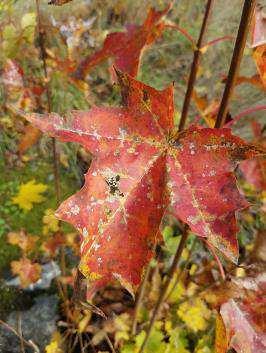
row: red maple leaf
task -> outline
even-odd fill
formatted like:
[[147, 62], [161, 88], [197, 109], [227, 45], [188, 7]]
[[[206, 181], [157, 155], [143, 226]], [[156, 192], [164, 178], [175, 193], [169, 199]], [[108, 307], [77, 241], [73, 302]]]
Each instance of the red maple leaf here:
[[[245, 293], [246, 300], [230, 299], [222, 305], [220, 311], [226, 330], [226, 338], [228, 341], [228, 346], [240, 353], [264, 353], [266, 350], [266, 315], [265, 282], [265, 278], [262, 284], [265, 287], [261, 290], [257, 291], [247, 297], [247, 293]], [[252, 285], [257, 284], [253, 280]], [[265, 276], [265, 272], [261, 277]], [[223, 353], [227, 353], [226, 349]]]
[[93, 153], [94, 157], [90, 168], [85, 177], [85, 184], [81, 190], [61, 204], [56, 214], [61, 219], [73, 224], [81, 233], [81, 257], [80, 270], [89, 280], [89, 297], [97, 288], [116, 278], [132, 292], [139, 285], [143, 268], [152, 256], [152, 250], [157, 240], [161, 220], [167, 207], [171, 207], [178, 218], [189, 225], [192, 231], [205, 238], [233, 261], [237, 262], [238, 250], [236, 235], [237, 229], [235, 212], [249, 205], [238, 191], [233, 172], [237, 161], [255, 156], [259, 153], [254, 146], [248, 144], [238, 137], [232, 135], [230, 129], [219, 129], [192, 127], [177, 136], [174, 130], [173, 117], [173, 87], [171, 86], [162, 91], [158, 91], [137, 81], [125, 74], [119, 73], [118, 77], [122, 92], [123, 107], [94, 107], [88, 112], [74, 111], [67, 120], [56, 114], [43, 115], [31, 114], [27, 119], [42, 130], [64, 141], [78, 142]]
[[85, 58], [79, 65], [75, 75], [79, 79], [84, 79], [85, 75], [94, 67], [112, 56], [114, 59], [114, 65], [120, 70], [129, 74], [133, 77], [137, 75], [141, 53], [146, 46], [152, 43], [161, 36], [164, 29], [164, 23], [160, 21], [165, 14], [169, 11], [171, 5], [168, 5], [167, 8], [162, 11], [157, 11], [153, 8], [150, 9], [146, 19], [141, 26], [133, 25], [126, 25], [126, 32], [115, 32], [107, 35], [103, 45], [103, 48], [95, 53]]

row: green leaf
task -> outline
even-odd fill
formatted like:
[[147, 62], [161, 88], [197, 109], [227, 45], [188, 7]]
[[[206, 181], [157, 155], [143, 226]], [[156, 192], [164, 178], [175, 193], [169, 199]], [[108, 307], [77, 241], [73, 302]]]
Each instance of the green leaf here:
[[32, 12], [33, 13], [28, 13], [23, 16], [21, 20], [21, 25], [23, 32], [23, 37], [26, 42], [30, 44], [32, 44], [34, 41], [35, 30], [36, 22], [36, 14]]
[[36, 13], [32, 12], [24, 14], [21, 20], [21, 28], [24, 29], [30, 26], [31, 26], [35, 27], [36, 25]]
[[3, 30], [3, 41], [2, 45], [3, 51], [6, 57], [8, 58], [12, 58], [16, 55], [17, 51], [17, 43], [18, 35], [15, 26], [12, 24], [8, 24], [10, 25], [5, 26]]
[[[144, 353], [158, 353], [165, 352], [167, 344], [163, 341], [164, 337], [164, 336], [161, 330], [162, 323], [158, 321], [158, 322], [155, 323], [155, 326], [152, 331], [148, 340]], [[145, 331], [141, 331], [136, 337], [136, 345], [139, 349], [140, 348], [144, 340], [146, 334]]]
[[3, 30], [3, 39], [9, 41], [7, 40], [12, 40], [17, 37], [16, 29], [14, 25], [12, 24], [8, 24], [10, 25], [6, 25]]
[[174, 236], [174, 231], [172, 227], [168, 226], [166, 226], [163, 230], [162, 234], [165, 243], [165, 247], [168, 252], [170, 252], [171, 255], [175, 254], [177, 247], [180, 241], [180, 237]]

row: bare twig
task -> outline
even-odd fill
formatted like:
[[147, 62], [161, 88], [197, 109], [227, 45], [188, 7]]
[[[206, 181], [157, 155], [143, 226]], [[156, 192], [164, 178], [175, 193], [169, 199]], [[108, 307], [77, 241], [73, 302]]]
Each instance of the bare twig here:
[[110, 348], [112, 353], [116, 353], [116, 352], [112, 343], [107, 333], [105, 333], [105, 338], [108, 344], [109, 348]]
[[25, 348], [23, 340], [21, 339], [23, 336], [22, 332], [21, 317], [21, 312], [18, 312], [18, 318], [17, 316], [18, 321], [17, 319], [18, 323], [18, 332], [20, 336], [20, 343], [21, 353], [25, 353]]
[[210, 15], [213, 2], [213, 0], [208, 0], [206, 6], [205, 12], [201, 28], [196, 48], [195, 49], [188, 82], [187, 87], [187, 89], [182, 109], [181, 117], [179, 125], [179, 131], [182, 131], [184, 129], [187, 117], [189, 107], [192, 96], [194, 84], [195, 82], [198, 69], [199, 60], [201, 55], [201, 48], [203, 43], [204, 37], [207, 27], [208, 22]]
[[186, 224], [177, 250], [175, 255], [171, 266], [166, 276], [167, 277], [162, 288], [158, 299], [151, 318], [149, 322], [149, 325], [146, 331], [146, 335], [141, 347], [139, 351], [139, 353], [143, 353], [144, 350], [146, 346], [159, 311], [164, 300], [166, 294], [169, 287], [170, 282], [175, 271], [182, 254], [183, 250], [185, 246], [188, 235], [188, 227]]
[[23, 338], [14, 328], [5, 322], [0, 319], [0, 324], [6, 328], [10, 331], [14, 333], [23, 343], [29, 347], [33, 348], [35, 353], [40, 353], [40, 351], [38, 347], [37, 347], [35, 343], [34, 343], [30, 340], [28, 341]]
[[207, 241], [205, 241], [206, 244], [213, 256], [216, 261], [217, 265], [218, 265], [219, 271], [223, 280], [225, 280], [226, 277], [225, 274], [223, 266], [215, 250], [214, 246], [213, 246]]
[[238, 122], [243, 116], [249, 115], [255, 112], [260, 111], [266, 110], [266, 105], [259, 105], [257, 106], [256, 106], [246, 109], [243, 111], [239, 113], [235, 116], [234, 116], [232, 120], [224, 125], [226, 127], [230, 127], [234, 124]]
[[227, 115], [229, 102], [233, 93], [235, 82], [238, 75], [239, 70], [242, 57], [245, 46], [250, 23], [252, 15], [254, 11], [256, 0], [245, 0], [243, 8], [240, 22], [237, 36], [232, 57], [229, 71], [223, 95], [217, 117], [215, 125], [216, 128], [220, 128], [224, 125]]
[[133, 321], [132, 325], [132, 329], [131, 334], [134, 336], [136, 334], [137, 322], [138, 315], [142, 302], [143, 297], [145, 292], [146, 286], [151, 270], [151, 264], [149, 264], [146, 270], [145, 275], [140, 287], [139, 292], [134, 310]]
[[188, 256], [183, 267], [180, 271], [171, 290], [170, 289], [169, 293], [165, 299], [166, 302], [171, 296], [179, 282], [179, 281], [181, 278], [183, 273], [187, 268], [190, 261], [191, 254], [192, 254], [196, 243], [196, 239], [194, 239], [191, 247], [189, 251]]
[[163, 27], [168, 28], [175, 29], [185, 36], [191, 44], [194, 50], [196, 48], [196, 44], [193, 38], [186, 30], [175, 24], [168, 24]]
[[[45, 43], [45, 31], [42, 24], [39, 0], [35, 0], [36, 4], [37, 19], [38, 23], [39, 43], [41, 56], [43, 65], [44, 79], [45, 86], [47, 99], [47, 107], [48, 113], [51, 113], [52, 108], [51, 99], [51, 93], [47, 68], [46, 56]], [[59, 159], [58, 155], [56, 139], [52, 137], [52, 143], [53, 165], [54, 175], [55, 191], [57, 206], [58, 206], [60, 201], [61, 195], [60, 185], [59, 170]], [[60, 250], [60, 266], [63, 276], [67, 275], [66, 274], [65, 253], [64, 245]], [[67, 298], [67, 289], [65, 284], [61, 285], [57, 280], [57, 284], [62, 288], [65, 298]]]

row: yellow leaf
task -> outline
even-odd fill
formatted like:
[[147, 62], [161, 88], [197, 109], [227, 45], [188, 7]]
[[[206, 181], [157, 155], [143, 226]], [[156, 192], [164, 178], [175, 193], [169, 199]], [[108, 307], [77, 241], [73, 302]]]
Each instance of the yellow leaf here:
[[53, 335], [52, 338], [51, 342], [45, 347], [45, 353], [64, 353], [64, 352], [61, 347], [62, 338], [59, 332], [56, 331]]
[[24, 28], [31, 26], [35, 26], [36, 24], [36, 13], [32, 12], [30, 13], [26, 13], [21, 19], [21, 25], [22, 29], [26, 29]]
[[211, 313], [204, 301], [199, 298], [195, 298], [197, 299], [187, 301], [181, 304], [178, 309], [177, 312], [178, 316], [186, 323], [187, 327], [196, 332], [200, 330], [204, 330], [206, 329], [208, 324], [208, 320], [210, 319]]
[[79, 320], [78, 327], [78, 332], [81, 333], [86, 332], [84, 331], [88, 328], [87, 327], [92, 315], [92, 313], [88, 311], [86, 311], [86, 313], [80, 321]]
[[21, 184], [17, 196], [13, 197], [12, 200], [13, 203], [18, 205], [19, 207], [25, 211], [30, 211], [33, 207], [33, 203], [40, 203], [44, 201], [45, 197], [41, 195], [41, 194], [47, 190], [47, 185], [40, 183], [37, 184], [35, 180], [32, 180], [24, 184]]
[[12, 232], [8, 233], [7, 238], [7, 239], [10, 244], [19, 246], [25, 253], [33, 250], [35, 246], [35, 244], [38, 238], [36, 237], [30, 236], [29, 234], [25, 233], [26, 232], [22, 230], [18, 232]]
[[51, 231], [53, 233], [58, 231], [59, 229], [59, 220], [56, 218], [54, 214], [54, 210], [50, 209], [48, 209], [46, 210], [42, 220], [44, 224], [43, 229], [43, 234], [46, 235]]

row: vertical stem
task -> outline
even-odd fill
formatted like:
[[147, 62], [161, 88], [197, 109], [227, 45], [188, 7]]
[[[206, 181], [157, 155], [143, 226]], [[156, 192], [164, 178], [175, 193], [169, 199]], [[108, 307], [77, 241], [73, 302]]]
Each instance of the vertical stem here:
[[176, 280], [171, 290], [168, 294], [166, 298], [165, 299], [166, 302], [171, 296], [178, 284], [184, 272], [187, 268], [189, 264], [190, 260], [190, 258], [194, 250], [195, 244], [196, 244], [196, 240], [194, 239], [188, 254], [188, 256], [183, 267], [180, 271], [180, 272], [177, 276]]
[[199, 60], [201, 55], [201, 49], [205, 33], [207, 28], [208, 22], [210, 16], [211, 10], [214, 0], [208, 0], [206, 5], [205, 12], [198, 40], [196, 49], [194, 51], [193, 61], [191, 67], [186, 93], [182, 109], [181, 117], [179, 125], [179, 131], [182, 131], [184, 129], [187, 117], [189, 107], [190, 103], [192, 97], [193, 89], [195, 82], [198, 69]]
[[238, 75], [239, 70], [242, 57], [245, 46], [249, 28], [250, 21], [254, 10], [256, 1], [254, 0], [245, 0], [244, 3], [240, 22], [237, 36], [232, 57], [229, 71], [223, 95], [222, 99], [215, 124], [215, 128], [219, 128], [223, 126], [225, 122], [228, 109], [228, 105], [230, 100], [233, 93], [235, 81]]
[[[41, 17], [39, 0], [35, 0], [36, 2], [36, 8], [38, 25], [39, 41], [41, 55], [43, 66], [45, 87], [46, 89], [47, 103], [47, 107], [48, 113], [51, 113], [52, 108], [51, 99], [51, 92], [50, 88], [47, 68], [45, 46], [45, 32], [41, 21]], [[55, 138], [52, 138], [52, 144], [53, 164], [54, 180], [56, 200], [57, 206], [59, 205], [61, 192], [60, 190], [59, 167], [59, 161], [57, 148], [57, 144]], [[60, 250], [60, 266], [63, 276], [67, 275], [66, 274], [65, 253], [65, 248], [63, 244]], [[66, 285], [63, 285], [61, 289], [60, 285], [58, 280], [57, 282], [59, 287], [59, 290], [63, 292], [64, 298], [67, 298], [67, 290]]]
[[161, 291], [155, 307], [150, 322], [149, 320], [149, 325], [147, 329], [145, 338], [139, 351], [139, 353], [143, 353], [144, 350], [147, 344], [149, 338], [156, 319], [160, 309], [161, 305], [163, 302], [166, 294], [169, 287], [170, 282], [175, 271], [182, 254], [183, 250], [185, 246], [188, 235], [188, 227], [189, 226], [185, 225], [184, 229], [178, 248], [174, 257], [173, 262], [167, 275], [167, 277]]
[[138, 315], [142, 302], [143, 297], [145, 292], [146, 286], [151, 270], [151, 264], [149, 264], [146, 270], [145, 275], [140, 287], [139, 292], [134, 310], [133, 320], [132, 325], [132, 329], [131, 333], [133, 337], [136, 333], [137, 325], [137, 321]]
[[[39, 42], [42, 61], [43, 65], [44, 77], [45, 86], [47, 99], [47, 103], [48, 113], [51, 113], [51, 93], [49, 85], [46, 59], [45, 44], [45, 32], [42, 25], [41, 18], [39, 2], [39, 0], [36, 0], [37, 19], [38, 23]], [[59, 204], [60, 200], [60, 189], [59, 170], [58, 155], [57, 150], [57, 146], [55, 138], [52, 138], [52, 144], [53, 162], [54, 176], [55, 186], [55, 190], [57, 205]]]

